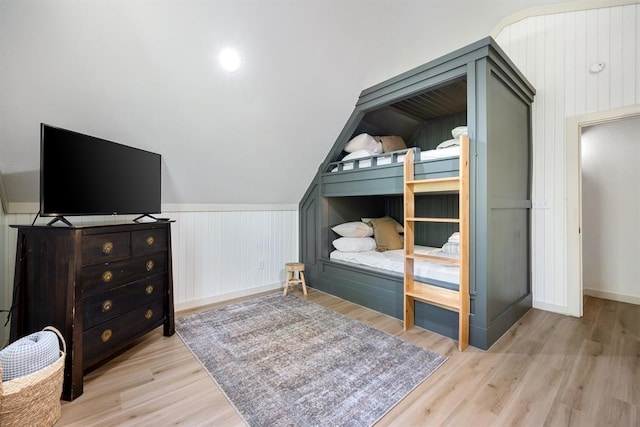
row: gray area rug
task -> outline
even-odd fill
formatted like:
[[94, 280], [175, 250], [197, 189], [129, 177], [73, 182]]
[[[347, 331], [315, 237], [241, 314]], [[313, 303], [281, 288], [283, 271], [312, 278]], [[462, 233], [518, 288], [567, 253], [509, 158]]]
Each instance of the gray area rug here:
[[446, 358], [308, 301], [289, 295], [273, 294], [248, 301], [190, 315], [176, 319], [176, 329], [182, 339], [218, 384], [249, 426], [371, 426], [444, 362]]

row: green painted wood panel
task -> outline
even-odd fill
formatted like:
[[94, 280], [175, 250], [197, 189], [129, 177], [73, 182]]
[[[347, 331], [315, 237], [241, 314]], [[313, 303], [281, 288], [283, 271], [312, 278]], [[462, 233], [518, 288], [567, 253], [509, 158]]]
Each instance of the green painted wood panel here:
[[[459, 196], [452, 194], [447, 195], [428, 195], [416, 197], [415, 204], [415, 211], [417, 216], [422, 217], [437, 217], [450, 218], [459, 216]], [[417, 223], [415, 231], [415, 240], [416, 244], [425, 246], [440, 247], [446, 242], [448, 238], [453, 232], [458, 230], [458, 224], [440, 223]], [[404, 222], [404, 212], [403, 197], [399, 196], [397, 197], [391, 197], [387, 199], [387, 214], [395, 218], [400, 222]]]
[[[402, 279], [400, 275], [386, 274], [352, 266], [339, 265], [328, 259], [331, 238], [330, 225], [337, 221], [365, 216], [362, 210], [379, 212], [402, 219], [402, 164], [333, 174], [329, 172], [332, 162], [344, 155], [342, 148], [355, 134], [364, 131], [373, 134], [398, 134], [409, 144], [428, 149], [449, 138], [452, 127], [467, 124], [471, 141], [470, 289], [471, 294], [470, 344], [486, 350], [531, 306], [530, 284], [531, 104], [535, 91], [491, 38], [486, 38], [372, 87], [363, 90], [354, 110], [319, 170], [315, 202], [309, 198], [301, 207], [301, 234], [313, 235], [311, 223], [317, 224], [315, 248], [316, 261], [312, 286], [396, 317], [402, 318]], [[420, 303], [416, 308], [416, 324], [455, 338], [458, 318], [452, 313]], [[417, 199], [417, 211], [423, 216], [451, 216], [457, 214], [457, 196], [439, 195]], [[440, 247], [457, 226], [450, 224], [418, 224], [416, 243]], [[417, 162], [416, 179], [458, 175], [458, 159], [446, 159], [435, 162]], [[436, 95], [448, 94], [454, 98], [444, 100], [440, 111], [433, 111]], [[313, 257], [311, 247], [304, 248], [301, 239], [301, 250]], [[428, 104], [420, 105], [430, 95]], [[352, 201], [349, 196], [361, 196]], [[425, 116], [415, 113], [422, 110]], [[364, 196], [376, 196], [369, 200]]]
[[467, 126], [467, 111], [465, 111], [455, 114], [428, 121], [422, 122], [420, 127], [408, 142], [412, 146], [417, 146], [424, 150], [436, 149], [437, 145], [444, 141], [452, 138], [451, 130], [458, 126]]

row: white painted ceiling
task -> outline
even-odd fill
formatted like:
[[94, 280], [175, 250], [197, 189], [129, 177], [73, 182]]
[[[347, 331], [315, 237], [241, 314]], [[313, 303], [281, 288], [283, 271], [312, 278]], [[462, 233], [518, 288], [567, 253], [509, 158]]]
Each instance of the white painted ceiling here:
[[[163, 203], [265, 204], [298, 203], [352, 111], [360, 90], [487, 36], [500, 19], [527, 8], [563, 2], [548, 0], [83, 0], [0, 0], [0, 170], [9, 202], [36, 202], [38, 198], [39, 153], [39, 123], [47, 123], [155, 152], [163, 155]], [[218, 66], [217, 55], [225, 47], [236, 47], [242, 58], [241, 68], [232, 74]]]

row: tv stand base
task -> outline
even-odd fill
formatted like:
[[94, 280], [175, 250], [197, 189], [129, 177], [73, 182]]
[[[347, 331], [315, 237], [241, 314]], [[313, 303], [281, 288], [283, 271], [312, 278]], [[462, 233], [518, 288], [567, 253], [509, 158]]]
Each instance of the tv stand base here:
[[157, 218], [150, 214], [143, 214], [133, 219], [134, 222], [138, 222], [143, 218], [147, 217], [153, 220], [157, 221]]
[[65, 224], [70, 227], [73, 227], [72, 223], [70, 223], [67, 219], [62, 216], [57, 216], [47, 223], [47, 226], [51, 226], [57, 222], [59, 221], [64, 223]]

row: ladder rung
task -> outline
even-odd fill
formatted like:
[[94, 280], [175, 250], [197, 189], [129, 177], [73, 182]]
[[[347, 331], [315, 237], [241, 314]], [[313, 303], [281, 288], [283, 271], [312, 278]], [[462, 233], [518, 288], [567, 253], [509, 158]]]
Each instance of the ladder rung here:
[[448, 310], [458, 312], [460, 305], [460, 296], [458, 291], [448, 289], [424, 283], [414, 281], [413, 286], [405, 291], [405, 295], [423, 302], [435, 305]]
[[406, 183], [409, 184], [432, 183], [436, 183], [455, 182], [455, 183], [459, 182], [459, 176], [452, 176], [450, 177], [438, 178], [434, 178], [415, 180], [407, 180]]
[[410, 218], [406, 218], [406, 221], [415, 222], [428, 222], [449, 223], [458, 223], [460, 222], [459, 218], [440, 218], [418, 217], [412, 217]]
[[419, 254], [415, 253], [406, 255], [407, 258], [431, 261], [443, 264], [459, 265], [459, 260], [455, 259], [437, 256], [431, 255]]
[[414, 192], [420, 193], [421, 192], [432, 192], [455, 191], [459, 191], [460, 187], [460, 180], [459, 176], [453, 177], [417, 180], [407, 180], [405, 183], [413, 188]]

